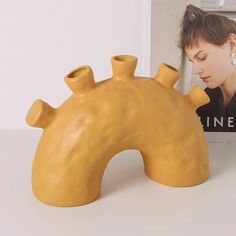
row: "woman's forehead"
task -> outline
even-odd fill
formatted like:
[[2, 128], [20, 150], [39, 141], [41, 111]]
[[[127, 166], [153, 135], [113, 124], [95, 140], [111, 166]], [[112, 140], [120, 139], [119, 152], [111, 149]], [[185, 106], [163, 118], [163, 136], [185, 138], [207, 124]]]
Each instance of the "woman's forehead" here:
[[190, 45], [191, 46], [185, 48], [185, 50], [186, 54], [190, 57], [194, 57], [197, 54], [201, 52], [208, 52], [212, 50], [213, 50], [214, 46], [215, 48], [216, 46], [204, 40], [200, 39], [197, 42], [197, 43]]

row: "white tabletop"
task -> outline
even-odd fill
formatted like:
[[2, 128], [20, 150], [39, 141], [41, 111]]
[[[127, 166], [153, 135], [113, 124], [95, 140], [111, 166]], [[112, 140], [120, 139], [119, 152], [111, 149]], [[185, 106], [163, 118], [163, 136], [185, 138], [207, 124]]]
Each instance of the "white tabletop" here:
[[124, 151], [111, 160], [105, 172], [103, 180], [101, 197], [94, 202], [83, 206], [65, 208], [48, 206], [38, 201], [31, 192], [31, 165], [34, 157], [34, 153], [40, 136], [40, 130], [18, 130], [6, 131], [0, 131], [0, 184], [1, 188], [0, 201], [0, 235], [5, 236], [12, 235], [16, 236], [21, 235], [27, 236], [38, 235], [49, 236], [100, 235], [147, 235], [164, 236], [169, 235], [194, 236], [205, 235], [209, 236], [236, 235], [236, 143], [209, 143], [211, 174], [209, 180], [199, 186], [184, 188], [167, 187], [150, 180], [144, 173], [142, 159], [138, 151]]

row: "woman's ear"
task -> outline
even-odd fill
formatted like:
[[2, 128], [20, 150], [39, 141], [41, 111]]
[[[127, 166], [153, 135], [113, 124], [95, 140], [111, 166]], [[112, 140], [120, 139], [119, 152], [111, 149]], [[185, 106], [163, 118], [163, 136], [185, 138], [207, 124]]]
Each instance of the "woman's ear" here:
[[228, 41], [230, 46], [230, 50], [231, 54], [234, 53], [232, 54], [236, 54], [236, 35], [234, 34], [230, 34], [230, 37], [229, 35]]
[[231, 34], [229, 37], [227, 42], [228, 42], [230, 49], [231, 64], [234, 65], [236, 65], [236, 36], [235, 34]]

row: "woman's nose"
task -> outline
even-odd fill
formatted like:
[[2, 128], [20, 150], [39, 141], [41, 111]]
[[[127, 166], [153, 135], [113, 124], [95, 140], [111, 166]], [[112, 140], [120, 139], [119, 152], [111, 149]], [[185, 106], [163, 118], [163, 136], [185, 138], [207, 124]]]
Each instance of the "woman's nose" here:
[[201, 67], [198, 65], [194, 63], [193, 64], [193, 68], [192, 73], [195, 75], [199, 75], [203, 73], [203, 71], [202, 67]]

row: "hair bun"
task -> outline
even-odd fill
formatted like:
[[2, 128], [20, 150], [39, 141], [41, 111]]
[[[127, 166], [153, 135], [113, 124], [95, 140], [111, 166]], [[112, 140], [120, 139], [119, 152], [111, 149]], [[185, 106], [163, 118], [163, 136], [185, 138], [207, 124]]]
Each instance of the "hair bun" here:
[[183, 27], [184, 29], [189, 28], [189, 26], [200, 21], [200, 20], [208, 13], [203, 10], [191, 4], [186, 7], [186, 10], [184, 14], [183, 21]]

